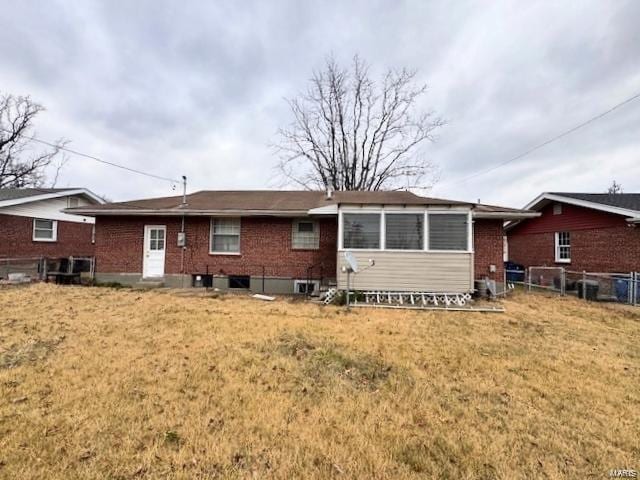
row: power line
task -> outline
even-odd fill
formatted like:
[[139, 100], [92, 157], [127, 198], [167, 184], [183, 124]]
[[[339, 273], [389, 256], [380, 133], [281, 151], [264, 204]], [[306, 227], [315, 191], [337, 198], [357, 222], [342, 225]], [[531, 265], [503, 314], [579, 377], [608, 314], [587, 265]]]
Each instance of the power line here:
[[465, 182], [468, 180], [490, 172], [505, 165], [520, 159], [539, 149], [564, 137], [611, 113], [617, 109], [634, 100], [640, 97], [640, 93], [638, 93], [617, 104], [605, 111], [572, 128], [561, 133], [535, 146], [516, 156], [496, 165], [463, 178], [450, 184], [454, 185]]
[[[17, 134], [22, 137], [69, 153], [86, 158], [108, 165], [142, 175], [161, 180], [170, 182], [173, 184], [178, 184], [182, 181], [166, 177], [165, 177], [142, 171], [101, 159], [97, 157], [80, 152], [72, 149], [39, 139], [39, 138], [22, 134]], [[0, 130], [12, 134], [13, 132], [0, 127]]]

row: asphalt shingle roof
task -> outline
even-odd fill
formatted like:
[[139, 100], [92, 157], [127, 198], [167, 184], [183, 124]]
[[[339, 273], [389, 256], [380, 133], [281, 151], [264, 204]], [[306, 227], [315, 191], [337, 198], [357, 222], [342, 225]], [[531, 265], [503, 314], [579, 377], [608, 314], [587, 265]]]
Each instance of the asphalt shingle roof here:
[[0, 201], [20, 199], [23, 198], [51, 193], [55, 193], [70, 190], [74, 190], [74, 188], [4, 188], [0, 190]]
[[552, 192], [553, 195], [557, 195], [584, 201], [587, 201], [604, 205], [632, 210], [640, 211], [640, 193], [619, 193], [615, 194], [601, 193], [578, 193]]

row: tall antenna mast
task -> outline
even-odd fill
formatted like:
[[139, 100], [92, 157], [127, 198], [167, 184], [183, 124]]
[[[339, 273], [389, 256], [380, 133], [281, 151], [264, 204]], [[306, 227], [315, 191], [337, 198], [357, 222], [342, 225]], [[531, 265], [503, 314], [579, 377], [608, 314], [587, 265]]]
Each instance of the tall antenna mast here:
[[182, 204], [185, 205], [187, 204], [186, 200], [187, 182], [187, 178], [184, 174], [182, 177], [183, 183], [183, 199]]

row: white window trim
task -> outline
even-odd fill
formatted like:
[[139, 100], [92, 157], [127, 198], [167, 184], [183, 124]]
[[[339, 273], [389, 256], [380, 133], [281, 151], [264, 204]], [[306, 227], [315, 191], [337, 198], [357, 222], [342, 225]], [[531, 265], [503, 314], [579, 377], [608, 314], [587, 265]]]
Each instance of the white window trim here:
[[[241, 250], [242, 222], [241, 217], [211, 217], [210, 220], [209, 250], [209, 255], [235, 256], [241, 256]], [[214, 226], [214, 221], [220, 218], [226, 219], [233, 218], [237, 218], [239, 222], [240, 226], [240, 231], [238, 235], [239, 247], [239, 252], [234, 252], [212, 251], [213, 244]]]
[[[554, 232], [554, 241], [555, 259], [555, 263], [571, 263], [571, 253], [569, 258], [567, 259], [560, 258], [560, 252], [559, 237], [560, 233], [571, 233], [569, 232]], [[571, 239], [568, 246], [570, 253], [571, 251]], [[568, 237], [571, 238], [571, 236]]]
[[[303, 218], [293, 219], [292, 225], [293, 224], [292, 230], [291, 247], [292, 250], [300, 251], [311, 250], [319, 250], [320, 246], [320, 226], [318, 221], [311, 219]], [[297, 228], [300, 223], [311, 223], [313, 226], [313, 233], [317, 236], [318, 246], [310, 247], [294, 247], [294, 237], [296, 233]]]
[[[51, 243], [53, 242], [57, 242], [57, 231], [58, 221], [49, 219], [37, 218], [33, 218], [32, 240], [36, 242], [47, 242]], [[36, 220], [48, 221], [52, 221], [52, 238], [36, 238], [35, 232], [36, 232]]]
[[294, 294], [304, 295], [302, 293], [298, 293], [298, 286], [301, 284], [314, 284], [315, 288], [314, 289], [314, 293], [317, 294], [319, 293], [320, 284], [319, 280], [308, 280], [295, 279], [294, 282]]
[[[436, 208], [400, 208], [394, 207], [388, 208], [372, 207], [352, 208], [340, 208], [338, 215], [338, 251], [378, 252], [383, 251], [388, 252], [411, 253], [432, 253], [455, 254], [474, 254], [474, 233], [472, 211], [467, 208], [452, 208], [448, 209]], [[467, 250], [438, 250], [429, 248], [429, 214], [466, 214], [468, 227]], [[386, 241], [386, 222], [385, 217], [387, 213], [390, 214], [409, 214], [422, 213], [424, 216], [424, 228], [423, 249], [415, 250], [393, 249], [384, 249]], [[344, 248], [343, 214], [349, 214], [371, 214], [376, 213], [380, 214], [380, 248]]]

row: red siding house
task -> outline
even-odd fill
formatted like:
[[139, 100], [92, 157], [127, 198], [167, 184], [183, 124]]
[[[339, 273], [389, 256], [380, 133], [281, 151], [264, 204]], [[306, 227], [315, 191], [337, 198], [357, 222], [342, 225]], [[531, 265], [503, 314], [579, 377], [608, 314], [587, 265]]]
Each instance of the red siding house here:
[[5, 258], [93, 256], [94, 250], [92, 239], [94, 217], [72, 215], [62, 212], [66, 208], [98, 205], [105, 202], [85, 188], [25, 188], [11, 189], [0, 189], [0, 259]]
[[640, 270], [640, 194], [544, 193], [528, 204], [527, 208], [541, 213], [540, 217], [521, 220], [507, 226], [509, 260], [525, 266], [563, 266], [575, 271], [624, 273]]
[[345, 252], [351, 252], [361, 266], [375, 264], [353, 276], [353, 289], [460, 293], [473, 291], [475, 279], [489, 278], [503, 283], [503, 221], [537, 216], [534, 212], [423, 197], [407, 192], [234, 191], [202, 191], [183, 197], [168, 197], [72, 208], [67, 213], [96, 217], [95, 245], [97, 281], [133, 284], [150, 280], [170, 286], [211, 286], [219, 288], [245, 288], [259, 292], [282, 293], [305, 293], [329, 285], [346, 286]]

